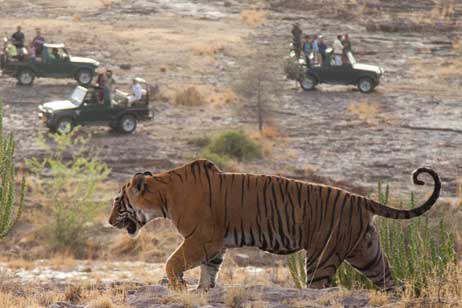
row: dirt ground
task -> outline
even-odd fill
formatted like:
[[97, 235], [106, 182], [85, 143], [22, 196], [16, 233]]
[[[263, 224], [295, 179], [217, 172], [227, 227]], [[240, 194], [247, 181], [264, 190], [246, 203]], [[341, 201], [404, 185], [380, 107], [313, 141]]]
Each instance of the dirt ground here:
[[[196, 158], [201, 150], [190, 144], [192, 138], [231, 129], [243, 129], [254, 134], [258, 125], [250, 102], [238, 97], [232, 87], [258, 49], [278, 88], [267, 126], [276, 133], [269, 145], [268, 155], [260, 161], [233, 165], [238, 171], [276, 174], [335, 182], [363, 193], [376, 191], [377, 181], [382, 178], [393, 187], [392, 193], [401, 196], [414, 188], [418, 193], [417, 200], [424, 199], [429, 187], [415, 189], [409, 180], [412, 170], [425, 164], [432, 167], [442, 176], [444, 196], [454, 196], [462, 165], [458, 149], [462, 146], [460, 91], [462, 84], [461, 5], [454, 1], [297, 1], [203, 1], [129, 0], [35, 1], [0, 0], [0, 35], [9, 36], [19, 24], [23, 26], [28, 41], [33, 37], [35, 27], [40, 27], [48, 42], [65, 42], [74, 55], [93, 57], [114, 71], [118, 87], [127, 89], [131, 78], [138, 75], [159, 88], [161, 93], [155, 103], [156, 113], [153, 121], [141, 123], [133, 135], [120, 135], [105, 127], [83, 127], [84, 132], [91, 132], [101, 157], [112, 170], [111, 178], [116, 182], [124, 181], [133, 173], [144, 170], [161, 171]], [[283, 61], [288, 52], [291, 24], [297, 20], [306, 33], [322, 33], [331, 44], [335, 34], [348, 32], [353, 42], [354, 53], [358, 62], [383, 66], [385, 74], [376, 91], [366, 96], [352, 87], [320, 85], [314, 92], [303, 92], [298, 85], [283, 76]], [[32, 87], [17, 87], [15, 79], [0, 77], [0, 96], [4, 101], [4, 123], [6, 130], [14, 132], [17, 142], [16, 159], [20, 161], [43, 154], [35, 141], [47, 132], [38, 119], [38, 104], [67, 97], [76, 85], [74, 80], [38, 79]], [[12, 264], [8, 262], [0, 265], [18, 279], [44, 279], [45, 283], [60, 284], [49, 280], [50, 276], [100, 281], [103, 274], [118, 281], [132, 280], [126, 263], [113, 263], [114, 271], [104, 273], [103, 264], [91, 263], [91, 274], [85, 261], [72, 263], [61, 273], [53, 272], [53, 264]], [[199, 106], [181, 106], [174, 103], [175, 93], [189, 86], [197, 87], [207, 102]], [[158, 250], [146, 252], [146, 261], [162, 263], [180, 239], [174, 236], [170, 243], [159, 242]], [[160, 264], [140, 263], [134, 266], [138, 274], [148, 270], [156, 274], [142, 283], [156, 283], [161, 279]], [[28, 232], [13, 235], [17, 243], [7, 255], [25, 257], [20, 238]], [[281, 260], [264, 261], [267, 255], [244, 250], [244, 259], [250, 255], [265, 264]], [[103, 238], [113, 231], [104, 230], [99, 236]], [[110, 249], [101, 258], [110, 259]]]
[[[163, 100], [155, 103], [157, 111], [154, 121], [142, 124], [134, 135], [124, 136], [112, 133], [106, 128], [85, 128], [94, 134], [94, 141], [101, 149], [101, 155], [114, 171], [114, 178], [123, 179], [141, 169], [161, 170], [185, 162], [198, 154], [187, 141], [193, 137], [233, 128], [255, 131], [255, 118], [246, 109], [236, 107], [232, 84], [246, 64], [246, 60], [256, 48], [265, 50], [266, 62], [282, 86], [277, 101], [272, 107], [271, 126], [279, 132], [279, 139], [272, 146], [272, 155], [254, 166], [243, 167], [241, 171], [267, 172], [291, 175], [293, 169], [311, 168], [319, 175], [374, 190], [378, 179], [383, 179], [404, 191], [412, 188], [408, 179], [412, 170], [422, 165], [429, 165], [438, 170], [445, 182], [445, 191], [454, 192], [461, 165], [457, 149], [462, 142], [458, 93], [461, 82], [460, 33], [452, 28], [442, 32], [405, 32], [367, 31], [370, 25], [393, 24], [393, 6], [355, 6], [354, 16], [342, 16], [346, 12], [316, 11], [322, 18], [320, 24], [313, 24], [299, 8], [299, 1], [289, 1], [283, 6], [276, 1], [257, 3], [182, 1], [171, 4], [165, 1], [95, 1], [56, 3], [52, 1], [29, 1], [23, 10], [17, 10], [14, 1], [0, 2], [1, 10], [0, 32], [8, 35], [17, 23], [23, 25], [28, 39], [32, 37], [34, 27], [41, 27], [47, 40], [66, 43], [74, 54], [96, 58], [105, 67], [113, 69], [119, 86], [127, 89], [130, 78], [140, 76], [159, 86]], [[373, 94], [365, 95], [347, 86], [320, 86], [315, 92], [305, 93], [282, 75], [282, 63], [290, 41], [289, 30], [294, 20], [300, 21], [302, 29], [308, 33], [322, 33], [330, 42], [337, 32], [348, 32], [352, 38], [356, 57], [359, 62], [381, 65], [386, 72], [381, 84]], [[14, 80], [1, 78], [0, 92], [5, 101], [6, 128], [15, 130], [18, 143], [17, 159], [21, 159], [40, 154], [34, 144], [37, 135], [46, 133], [36, 115], [38, 104], [67, 96], [75, 85], [74, 81], [38, 80], [34, 87], [17, 87]], [[171, 102], [177, 90], [193, 85], [212, 103], [198, 107], [177, 106]], [[429, 18], [440, 19], [448, 24], [460, 14], [460, 6], [455, 5], [450, 12], [433, 9]], [[403, 16], [412, 21], [426, 14], [426, 6], [414, 7], [413, 12]], [[121, 64], [130, 64], [130, 70], [121, 70]], [[249, 23], [248, 12], [255, 20]]]

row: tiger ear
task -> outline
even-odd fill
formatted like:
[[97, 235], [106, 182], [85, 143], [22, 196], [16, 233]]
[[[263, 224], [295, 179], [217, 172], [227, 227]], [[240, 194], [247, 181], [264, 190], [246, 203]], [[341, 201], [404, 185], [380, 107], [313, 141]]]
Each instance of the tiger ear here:
[[142, 173], [138, 173], [132, 178], [131, 185], [131, 186], [134, 191], [135, 195], [139, 195], [141, 194], [145, 191], [146, 179], [144, 174]]
[[144, 174], [146, 176], [153, 176], [153, 174], [149, 171], [145, 171]]

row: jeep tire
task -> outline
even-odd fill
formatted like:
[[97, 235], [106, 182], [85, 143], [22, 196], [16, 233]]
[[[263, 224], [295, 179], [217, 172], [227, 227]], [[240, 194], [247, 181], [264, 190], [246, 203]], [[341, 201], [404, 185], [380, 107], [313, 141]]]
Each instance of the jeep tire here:
[[71, 118], [67, 117], [62, 117], [57, 121], [56, 125], [52, 131], [61, 134], [66, 134], [71, 132], [74, 126], [74, 122]]
[[315, 78], [312, 76], [307, 74], [303, 74], [300, 79], [299, 81], [301, 88], [305, 91], [310, 91], [314, 89], [317, 83]]
[[17, 76], [17, 79], [19, 84], [24, 86], [28, 86], [32, 85], [35, 78], [35, 76], [34, 72], [29, 69], [24, 69], [20, 70]]
[[93, 74], [91, 70], [87, 69], [80, 69], [77, 73], [75, 78], [80, 85], [87, 86], [91, 84], [93, 78]]
[[120, 132], [127, 134], [129, 134], [135, 131], [137, 126], [137, 121], [135, 117], [132, 115], [129, 114], [125, 115], [120, 118], [118, 128]]
[[365, 93], [369, 93], [374, 89], [376, 85], [374, 81], [370, 78], [368, 77], [364, 77], [359, 80], [357, 85], [360, 92]]

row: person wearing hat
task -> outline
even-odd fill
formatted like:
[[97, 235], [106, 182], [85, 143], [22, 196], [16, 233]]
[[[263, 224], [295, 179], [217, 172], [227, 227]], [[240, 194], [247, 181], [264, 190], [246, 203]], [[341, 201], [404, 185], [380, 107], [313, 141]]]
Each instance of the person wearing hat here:
[[133, 103], [141, 100], [142, 96], [142, 90], [141, 86], [136, 78], [135, 78], [131, 81], [133, 82], [132, 89], [132, 94], [128, 96], [128, 106], [130, 107]]
[[42, 56], [43, 46], [45, 42], [45, 38], [41, 35], [41, 30], [40, 28], [36, 28], [36, 35], [33, 40], [30, 46], [34, 48], [35, 57], [37, 58], [39, 58]]

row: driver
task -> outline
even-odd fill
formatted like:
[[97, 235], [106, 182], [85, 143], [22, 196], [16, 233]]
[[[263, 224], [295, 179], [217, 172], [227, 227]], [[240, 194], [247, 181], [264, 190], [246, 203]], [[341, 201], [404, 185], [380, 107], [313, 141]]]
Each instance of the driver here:
[[132, 95], [129, 95], [128, 98], [128, 104], [130, 107], [133, 103], [138, 101], [141, 100], [142, 96], [142, 90], [141, 86], [136, 78], [133, 79], [132, 91]]
[[59, 60], [60, 59], [60, 55], [58, 50], [57, 48], [53, 48], [52, 51], [51, 58], [55, 60]]

